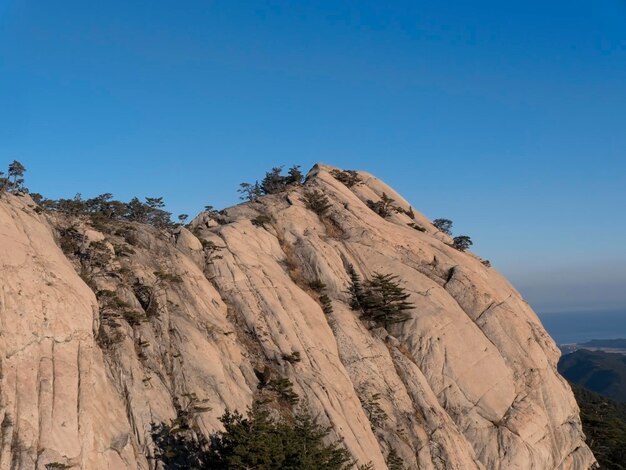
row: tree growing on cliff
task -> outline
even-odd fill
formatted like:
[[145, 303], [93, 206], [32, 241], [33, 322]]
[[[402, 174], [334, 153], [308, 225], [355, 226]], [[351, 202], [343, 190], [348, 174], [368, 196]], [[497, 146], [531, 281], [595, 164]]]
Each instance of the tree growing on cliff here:
[[351, 296], [350, 304], [353, 309], [361, 312], [364, 319], [372, 321], [386, 328], [393, 324], [405, 321], [409, 318], [407, 311], [414, 309], [414, 305], [408, 301], [410, 294], [397, 282], [398, 276], [375, 272], [370, 279], [361, 285], [360, 278], [351, 266], [347, 271], [351, 279], [351, 284], [348, 291]]
[[472, 242], [470, 237], [465, 235], [461, 235], [453, 238], [453, 247], [460, 251], [465, 251], [470, 248], [469, 247], [473, 245], [473, 242]]
[[220, 419], [225, 429], [211, 435], [207, 441], [200, 433], [195, 432], [192, 424], [153, 425], [153, 439], [157, 447], [155, 456], [167, 469], [201, 468], [242, 470], [246, 469], [271, 470], [279, 468], [295, 469], [346, 470], [352, 467], [354, 461], [338, 440], [327, 443], [331, 428], [320, 425], [307, 406], [300, 407], [292, 417], [273, 418], [266, 407], [255, 401], [245, 416], [236, 411], [232, 412], [227, 410]]
[[244, 182], [240, 184], [239, 191], [241, 200], [254, 201], [263, 195], [277, 194], [289, 188], [290, 186], [302, 184], [304, 178], [299, 165], [294, 165], [288, 171], [287, 175], [282, 174], [283, 166], [274, 167], [266, 173], [260, 184], [257, 180], [254, 184]]
[[8, 166], [8, 177], [13, 179], [10, 184], [13, 190], [24, 190], [23, 184], [24, 180], [23, 178], [26, 168], [19, 161], [15, 160]]
[[304, 175], [302, 174], [300, 165], [294, 165], [288, 170], [288, 174], [285, 182], [289, 185], [297, 185], [302, 184], [304, 179]]
[[24, 181], [23, 177], [26, 169], [19, 161], [15, 160], [8, 165], [8, 174], [5, 176], [4, 172], [0, 172], [0, 197], [6, 192], [10, 190], [17, 191], [24, 191], [25, 189], [23, 185]]
[[240, 183], [240, 186], [237, 193], [240, 193], [240, 200], [249, 201], [255, 201], [264, 194], [258, 181], [253, 184], [247, 183], [246, 182]]
[[438, 218], [438, 219], [433, 220], [433, 225], [440, 231], [448, 235], [452, 235], [452, 229], [453, 223], [451, 220], [442, 218]]
[[390, 216], [392, 212], [398, 209], [394, 204], [395, 200], [391, 198], [385, 193], [383, 192], [380, 200], [376, 202], [369, 200], [367, 202], [368, 207], [378, 214], [380, 217], [386, 218]]
[[308, 191], [304, 191], [303, 196], [303, 200], [307, 208], [316, 213], [317, 215], [322, 216], [326, 214], [326, 213], [332, 206], [327, 196], [322, 192], [316, 189]]

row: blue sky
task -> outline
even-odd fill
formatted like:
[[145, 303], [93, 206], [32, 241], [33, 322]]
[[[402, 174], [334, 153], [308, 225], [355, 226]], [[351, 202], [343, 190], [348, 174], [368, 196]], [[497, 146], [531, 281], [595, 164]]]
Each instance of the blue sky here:
[[370, 171], [391, 184], [427, 216], [453, 218], [456, 230], [473, 236], [476, 252], [487, 258], [517, 286], [538, 311], [626, 308], [626, 249], [622, 239], [626, 226], [626, 1], [425, 2], [417, 1], [154, 1], [149, 2], [17, 1], [0, 0], [0, 163], [17, 158], [28, 167], [28, 187], [51, 197], [112, 192], [121, 197], [163, 195], [173, 213], [197, 213], [206, 203], [221, 207], [236, 203], [238, 182], [256, 180], [271, 166], [298, 163], [307, 168], [317, 161]]

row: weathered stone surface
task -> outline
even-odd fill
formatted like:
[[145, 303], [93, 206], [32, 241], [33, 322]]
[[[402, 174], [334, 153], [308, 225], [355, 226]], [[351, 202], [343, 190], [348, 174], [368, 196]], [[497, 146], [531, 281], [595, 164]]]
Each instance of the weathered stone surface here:
[[[583, 439], [577, 407], [567, 383], [556, 373], [557, 349], [524, 299], [493, 269], [485, 267], [476, 256], [450, 248], [450, 239], [416, 211], [412, 220], [407, 214], [410, 205], [384, 183], [362, 172], [363, 184], [348, 188], [332, 177], [327, 166], [317, 165], [309, 174], [305, 185], [325, 192], [333, 206], [322, 219], [304, 206], [301, 187], [228, 209], [218, 224], [204, 214], [172, 238], [146, 226], [133, 225], [133, 243], [128, 246], [117, 232], [99, 233], [80, 221], [86, 239], [106, 242], [117, 253], [107, 267], [89, 270], [94, 291], [113, 291], [140, 319], [122, 316], [113, 330], [102, 325], [96, 298], [55, 243], [53, 229], [61, 223], [58, 218], [34, 213], [27, 200], [8, 195], [0, 201], [0, 412], [2, 440], [0, 468], [42, 468], [47, 462], [67, 463], [82, 468], [147, 468], [152, 465], [150, 431], [152, 423], [169, 422], [175, 415], [175, 401], [184, 403], [191, 394], [208, 399], [212, 409], [200, 415], [201, 428], [208, 433], [219, 428], [219, 417], [226, 408], [244, 410], [258, 393], [256, 371], [266, 366], [294, 382], [294, 388], [362, 464], [371, 461], [378, 470], [386, 468], [385, 457], [392, 447], [405, 461], [407, 468], [458, 469], [588, 469], [595, 461]], [[364, 279], [376, 271], [397, 274], [415, 306], [408, 321], [388, 328], [369, 328], [348, 305], [346, 264], [350, 263]], [[384, 191], [403, 210], [383, 219], [367, 207], [366, 200], [378, 200]], [[333, 312], [325, 315], [310, 282], [324, 282]], [[250, 222], [261, 213], [272, 220], [263, 228]], [[373, 405], [387, 417], [370, 422]], [[299, 351], [300, 362], [286, 361], [282, 356]], [[424, 232], [408, 226], [415, 222]]]

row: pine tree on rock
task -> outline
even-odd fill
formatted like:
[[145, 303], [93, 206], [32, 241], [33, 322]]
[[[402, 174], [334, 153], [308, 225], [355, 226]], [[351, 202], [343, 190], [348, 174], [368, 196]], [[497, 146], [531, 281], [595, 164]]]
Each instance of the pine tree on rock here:
[[347, 268], [347, 272], [349, 276], [350, 280], [350, 284], [347, 292], [350, 296], [350, 306], [353, 310], [358, 311], [364, 310], [362, 306], [365, 301], [365, 295], [360, 277], [351, 264]]
[[364, 317], [377, 323], [387, 328], [392, 324], [406, 321], [409, 317], [407, 311], [413, 309], [415, 305], [408, 301], [410, 294], [395, 280], [399, 277], [391, 274], [383, 274], [375, 272], [372, 277], [365, 285]]
[[347, 269], [351, 282], [348, 289], [350, 297], [350, 305], [353, 310], [361, 312], [363, 318], [386, 328], [393, 324], [407, 321], [410, 317], [407, 311], [414, 309], [414, 304], [408, 301], [410, 294], [397, 282], [398, 276], [375, 272], [371, 279], [362, 284], [360, 278], [351, 264]]

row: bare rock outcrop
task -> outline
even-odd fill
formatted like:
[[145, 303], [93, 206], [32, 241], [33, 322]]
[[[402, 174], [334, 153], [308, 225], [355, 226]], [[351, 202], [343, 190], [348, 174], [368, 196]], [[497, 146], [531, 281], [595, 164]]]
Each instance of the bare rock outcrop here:
[[[88, 220], [38, 211], [28, 198], [6, 195], [0, 202], [0, 468], [40, 469], [53, 462], [87, 469], [154, 468], [152, 426], [172, 420], [180, 408], [207, 399], [211, 409], [198, 416], [200, 428], [206, 435], [220, 428], [219, 418], [226, 408], [245, 410], [259, 393], [259, 371], [265, 370], [292, 383], [292, 389], [335, 434], [357, 460], [383, 470], [392, 449], [411, 469], [589, 469], [596, 461], [584, 441], [577, 407], [568, 384], [555, 370], [559, 352], [532, 310], [508, 282], [473, 254], [453, 249], [449, 239], [388, 186], [367, 173], [358, 173], [362, 182], [348, 186], [333, 176], [331, 167], [316, 164], [303, 185], [213, 214], [203, 213], [188, 226], [170, 234], [150, 226], [117, 222], [95, 228]], [[408, 320], [385, 328], [363, 320], [350, 307], [348, 265], [366, 280], [375, 272], [397, 274], [414, 305]], [[331, 207], [320, 216], [307, 207], [303, 195], [314, 188], [327, 197]], [[370, 207], [384, 195], [394, 199], [393, 210], [383, 218]], [[285, 359], [298, 352], [298, 361]]]

